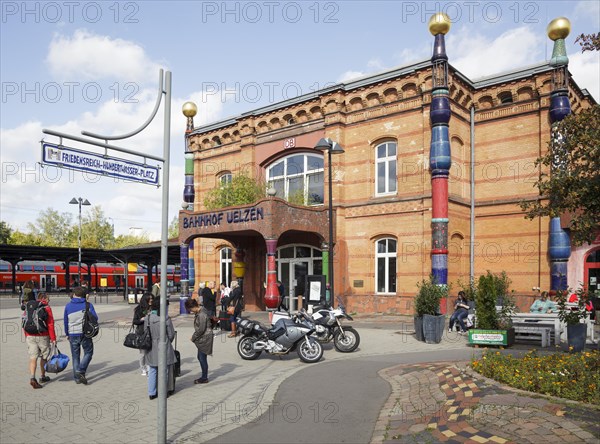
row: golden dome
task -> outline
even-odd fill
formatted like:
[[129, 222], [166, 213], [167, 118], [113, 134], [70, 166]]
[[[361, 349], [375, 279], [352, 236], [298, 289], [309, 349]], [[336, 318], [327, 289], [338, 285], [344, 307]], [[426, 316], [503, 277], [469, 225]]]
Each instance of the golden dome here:
[[547, 34], [550, 39], [554, 41], [558, 39], [562, 39], [566, 38], [569, 34], [571, 29], [571, 25], [569, 20], [565, 17], [560, 17], [553, 20], [548, 24], [547, 29]]
[[439, 12], [431, 17], [428, 24], [429, 30], [432, 35], [442, 34], [446, 34], [450, 29], [451, 23], [450, 19], [447, 14]]
[[197, 111], [197, 107], [195, 103], [188, 101], [183, 104], [182, 108], [182, 112], [185, 117], [193, 117], [196, 115]]

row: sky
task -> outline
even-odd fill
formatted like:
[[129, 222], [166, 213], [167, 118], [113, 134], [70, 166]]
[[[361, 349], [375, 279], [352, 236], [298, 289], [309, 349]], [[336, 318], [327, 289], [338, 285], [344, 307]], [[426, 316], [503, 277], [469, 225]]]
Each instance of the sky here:
[[[551, 20], [562, 15], [571, 21], [571, 34], [566, 38], [570, 70], [577, 85], [588, 90], [597, 102], [600, 98], [600, 53], [581, 52], [575, 36], [600, 31], [600, 1], [470, 1], [464, 2], [374, 1], [91, 1], [39, 2], [1, 1], [0, 50], [0, 72], [2, 92], [0, 107], [0, 220], [23, 232], [47, 208], [72, 215], [76, 223], [78, 207], [68, 203], [73, 197], [86, 199], [101, 208], [118, 235], [146, 233], [152, 240], [160, 239], [163, 188], [39, 165], [42, 160], [40, 139], [55, 144], [59, 140], [42, 132], [45, 128], [81, 137], [81, 130], [104, 135], [124, 135], [140, 127], [149, 118], [157, 97], [159, 68], [172, 72], [172, 90], [170, 139], [169, 222], [178, 215], [183, 200], [185, 119], [180, 110], [184, 102], [191, 100], [199, 106], [194, 126], [204, 125], [335, 84], [431, 58], [433, 39], [426, 24], [434, 12], [445, 12], [453, 22], [445, 41], [449, 62], [472, 80], [550, 60], [553, 42], [547, 38], [546, 27]], [[163, 106], [147, 128], [135, 137], [113, 142], [123, 148], [159, 157], [163, 155]], [[97, 153], [96, 148], [65, 140], [65, 145]]]

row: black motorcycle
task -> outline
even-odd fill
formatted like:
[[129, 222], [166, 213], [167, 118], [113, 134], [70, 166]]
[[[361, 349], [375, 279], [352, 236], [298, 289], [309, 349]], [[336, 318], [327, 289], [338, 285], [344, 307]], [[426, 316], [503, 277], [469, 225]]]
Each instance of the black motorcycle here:
[[[287, 354], [295, 349], [299, 357], [303, 362], [310, 363], [318, 362], [323, 354], [322, 346], [311, 334], [314, 330], [310, 323], [303, 324], [291, 319], [280, 319], [270, 328], [266, 327], [257, 321], [243, 318], [237, 318], [237, 328], [243, 335], [237, 346], [238, 352], [242, 359], [249, 360], [257, 359], [262, 352], [278, 355]], [[311, 317], [306, 313], [298, 313], [298, 317]]]

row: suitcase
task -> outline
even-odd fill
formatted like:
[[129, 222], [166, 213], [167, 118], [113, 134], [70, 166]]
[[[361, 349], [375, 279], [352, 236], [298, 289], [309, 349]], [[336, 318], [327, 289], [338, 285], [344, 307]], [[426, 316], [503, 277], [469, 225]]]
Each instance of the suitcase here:
[[221, 330], [227, 331], [231, 331], [231, 323], [230, 319], [231, 315], [230, 315], [225, 311], [219, 311], [219, 323]]
[[174, 351], [176, 359], [176, 361], [173, 367], [174, 372], [174, 376], [177, 377], [181, 376], [181, 357], [180, 353], [177, 349], [177, 332], [175, 332], [175, 342]]

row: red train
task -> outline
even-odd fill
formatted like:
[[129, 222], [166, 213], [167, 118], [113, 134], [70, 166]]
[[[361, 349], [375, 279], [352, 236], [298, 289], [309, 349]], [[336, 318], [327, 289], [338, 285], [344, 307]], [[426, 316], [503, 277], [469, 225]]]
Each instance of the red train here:
[[[52, 292], [66, 291], [67, 284], [65, 264], [61, 262], [37, 261], [23, 261], [17, 264], [16, 277], [17, 292], [26, 280], [33, 280], [37, 288]], [[90, 288], [94, 290], [117, 291], [124, 288], [125, 282], [124, 266], [120, 264], [99, 263], [91, 265], [90, 276]], [[129, 288], [148, 288], [148, 273], [147, 268], [136, 264], [128, 264], [127, 282]], [[0, 260], [0, 291], [12, 291], [12, 267], [10, 263]], [[167, 270], [168, 288], [175, 289], [179, 287], [180, 283], [179, 267], [168, 265]], [[69, 268], [70, 280], [70, 289], [78, 285], [78, 265], [72, 263]], [[152, 284], [160, 279], [160, 268], [152, 270]], [[88, 269], [87, 265], [82, 264], [81, 273], [82, 280], [88, 280]]]

